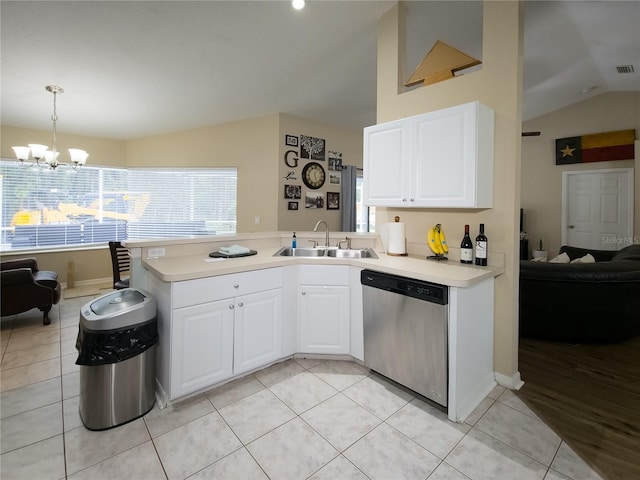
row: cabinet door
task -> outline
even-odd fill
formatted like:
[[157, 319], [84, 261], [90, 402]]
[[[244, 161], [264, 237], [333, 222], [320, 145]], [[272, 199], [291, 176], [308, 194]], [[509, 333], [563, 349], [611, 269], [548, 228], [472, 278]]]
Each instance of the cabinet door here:
[[298, 292], [299, 310], [299, 352], [307, 353], [348, 354], [350, 350], [350, 288], [346, 286], [329, 286], [301, 285]]
[[432, 207], [492, 207], [493, 171], [493, 113], [489, 108], [476, 102], [432, 112], [411, 118], [411, 151], [413, 171], [411, 192], [415, 202], [413, 206]]
[[410, 206], [411, 200], [409, 194], [410, 182], [410, 133], [409, 122], [405, 120], [399, 120], [365, 128], [363, 151], [364, 158], [363, 165], [363, 193], [365, 205], [394, 206]]
[[174, 310], [173, 323], [171, 381], [171, 398], [176, 398], [209, 386], [232, 376], [233, 358], [233, 338], [234, 304], [233, 298], [194, 306], [181, 308]]
[[282, 288], [244, 296], [236, 298], [235, 307], [234, 366], [234, 374], [241, 373], [264, 365], [281, 357], [282, 325]]

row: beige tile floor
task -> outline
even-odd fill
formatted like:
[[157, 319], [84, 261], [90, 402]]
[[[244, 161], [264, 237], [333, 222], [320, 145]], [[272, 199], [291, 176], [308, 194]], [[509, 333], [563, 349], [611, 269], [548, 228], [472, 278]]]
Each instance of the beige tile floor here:
[[291, 359], [161, 410], [156, 407], [142, 418], [108, 431], [93, 432], [84, 428], [78, 413], [79, 396], [79, 370], [75, 363], [79, 308], [93, 297], [62, 300], [53, 310], [51, 326], [43, 326], [37, 309], [17, 316], [2, 318], [0, 343], [1, 353], [1, 437], [0, 476], [3, 480], [22, 479], [240, 479], [372, 479], [487, 480], [506, 479], [585, 480], [601, 478], [511, 392], [498, 386], [463, 424], [449, 422], [444, 413], [353, 363], [327, 360]]

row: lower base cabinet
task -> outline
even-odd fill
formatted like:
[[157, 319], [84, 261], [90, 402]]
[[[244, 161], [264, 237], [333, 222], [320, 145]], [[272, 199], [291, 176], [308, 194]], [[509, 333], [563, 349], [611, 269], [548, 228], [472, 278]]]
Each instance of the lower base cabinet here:
[[233, 374], [243, 373], [261, 366], [280, 358], [281, 354], [282, 332], [282, 289], [277, 289], [236, 298], [235, 308], [233, 370]]
[[333, 354], [350, 354], [350, 288], [346, 286], [336, 286], [300, 285], [298, 292], [299, 352], [304, 353]]
[[[282, 358], [282, 287], [196, 304], [173, 309], [171, 318], [170, 363], [170, 385], [169, 398], [174, 399], [203, 389], [232, 377]], [[217, 279], [223, 286], [229, 283], [231, 289], [242, 292], [256, 287], [243, 287], [254, 277], [249, 274], [240, 274]], [[262, 273], [270, 283], [281, 283], [281, 272]]]
[[234, 306], [234, 299], [227, 299], [194, 306], [175, 309], [173, 313], [173, 333], [171, 341], [172, 360], [171, 365], [171, 396], [175, 398], [187, 394], [216, 383], [230, 377], [233, 373], [234, 329], [234, 309], [230, 308]]

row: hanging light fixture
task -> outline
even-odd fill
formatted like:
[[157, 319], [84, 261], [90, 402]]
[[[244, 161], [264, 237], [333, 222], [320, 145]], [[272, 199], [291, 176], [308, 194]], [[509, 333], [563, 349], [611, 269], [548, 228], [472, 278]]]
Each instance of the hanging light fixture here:
[[[50, 151], [46, 145], [36, 144], [28, 144], [28, 146], [12, 146], [18, 160], [23, 164], [28, 160], [30, 155], [35, 161], [34, 165], [39, 166], [45, 166], [39, 162], [44, 159], [44, 163], [54, 170], [60, 165], [67, 165], [58, 161], [59, 152], [57, 150], [57, 131], [56, 127], [58, 118], [56, 104], [57, 95], [65, 92], [61, 87], [53, 85], [49, 85], [44, 88], [49, 92], [53, 94], [53, 114], [51, 118], [53, 125], [53, 145]], [[74, 169], [85, 164], [89, 155], [86, 151], [78, 149], [68, 149], [71, 161], [71, 165]]]

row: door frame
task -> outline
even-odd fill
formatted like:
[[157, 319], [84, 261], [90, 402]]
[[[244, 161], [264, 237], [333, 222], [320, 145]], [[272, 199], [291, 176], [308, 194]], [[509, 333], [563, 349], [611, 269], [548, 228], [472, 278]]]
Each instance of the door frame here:
[[561, 245], [566, 245], [567, 240], [568, 216], [568, 183], [570, 175], [587, 174], [618, 173], [626, 174], [627, 188], [628, 186], [627, 205], [627, 219], [628, 231], [624, 236], [629, 238], [633, 244], [634, 218], [634, 167], [626, 167], [624, 168], [592, 169], [588, 170], [568, 170], [562, 172], [562, 203], [561, 226]]

